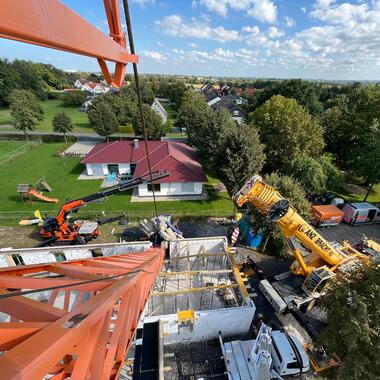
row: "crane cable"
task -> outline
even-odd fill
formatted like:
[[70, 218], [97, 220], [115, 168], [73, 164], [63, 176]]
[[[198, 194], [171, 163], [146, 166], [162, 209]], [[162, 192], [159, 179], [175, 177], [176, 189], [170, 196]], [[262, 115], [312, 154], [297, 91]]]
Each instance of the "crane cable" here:
[[[144, 139], [146, 155], [148, 165], [148, 169], [150, 177], [150, 182], [152, 189], [153, 199], [156, 219], [158, 216], [157, 205], [156, 200], [155, 191], [153, 183], [153, 179], [149, 154], [147, 134], [144, 115], [143, 113], [141, 93], [139, 81], [139, 77], [137, 67], [137, 63], [133, 63], [133, 67], [134, 77], [137, 95], [138, 101], [138, 106], [140, 115], [140, 119], [142, 127]], [[126, 21], [127, 30], [130, 49], [130, 54], [135, 54], [135, 50], [133, 37], [131, 20], [128, 2], [128, 0], [123, 0], [124, 10]]]

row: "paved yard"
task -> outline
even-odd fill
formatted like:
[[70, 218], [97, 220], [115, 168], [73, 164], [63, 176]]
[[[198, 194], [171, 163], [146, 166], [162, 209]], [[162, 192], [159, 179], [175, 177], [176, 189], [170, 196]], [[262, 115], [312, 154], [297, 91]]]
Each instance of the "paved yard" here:
[[329, 241], [335, 241], [340, 243], [344, 240], [348, 240], [351, 244], [355, 244], [359, 242], [363, 234], [370, 238], [375, 240], [380, 243], [380, 224], [372, 224], [357, 226], [352, 226], [345, 224], [340, 224], [342, 225], [327, 227], [321, 227], [317, 230]]
[[85, 157], [92, 149], [98, 142], [96, 141], [80, 141], [75, 143], [65, 150], [64, 154], [71, 156]]

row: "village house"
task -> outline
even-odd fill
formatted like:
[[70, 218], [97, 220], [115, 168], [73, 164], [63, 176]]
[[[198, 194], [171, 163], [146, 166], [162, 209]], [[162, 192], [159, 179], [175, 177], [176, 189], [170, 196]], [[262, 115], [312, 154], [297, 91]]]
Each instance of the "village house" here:
[[162, 105], [159, 99], [155, 98], [153, 104], [151, 105], [151, 109], [156, 112], [156, 114], [160, 116], [161, 119], [163, 124], [166, 123], [166, 122], [168, 118], [168, 114], [164, 107]]
[[[171, 175], [155, 182], [154, 187], [155, 195], [159, 197], [186, 196], [187, 199], [192, 196], [198, 196], [203, 194], [203, 186], [207, 179], [194, 151], [191, 147], [183, 143], [162, 141], [148, 141], [148, 145], [149, 155], [152, 171], [166, 170]], [[134, 178], [146, 175], [148, 174], [148, 164], [144, 145], [138, 140], [131, 141], [123, 140], [119, 141], [98, 144], [93, 148], [81, 162], [86, 166], [86, 170], [84, 174], [88, 179], [92, 178], [96, 179], [103, 178], [112, 173], [117, 176], [130, 174]], [[148, 197], [152, 196], [153, 190], [151, 184], [142, 184], [138, 186], [137, 193], [138, 197]]]

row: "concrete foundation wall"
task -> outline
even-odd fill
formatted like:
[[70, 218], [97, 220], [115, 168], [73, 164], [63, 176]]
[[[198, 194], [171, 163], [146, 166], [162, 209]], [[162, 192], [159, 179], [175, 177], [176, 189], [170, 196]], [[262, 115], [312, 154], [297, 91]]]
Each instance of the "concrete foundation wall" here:
[[[161, 183], [160, 192], [156, 191], [155, 194], [158, 196], [170, 196], [193, 195], [201, 195], [203, 192], [203, 183], [199, 182], [194, 182], [193, 190], [191, 191], [187, 189], [184, 189], [183, 183], [171, 182], [173, 183]], [[147, 196], [151, 197], [153, 192], [148, 192], [148, 188], [147, 184], [143, 184], [138, 186], [138, 194], [142, 197]]]
[[222, 236], [223, 237], [192, 238], [179, 240], [174, 240], [170, 241], [169, 250], [170, 258], [178, 256], [182, 257], [189, 255], [194, 255], [198, 254], [202, 251], [206, 251], [208, 253], [223, 253], [228, 245], [227, 238]]
[[177, 314], [173, 314], [153, 317], [144, 317], [142, 322], [153, 322], [159, 320], [163, 321], [164, 339], [164, 343], [168, 344], [194, 342], [218, 338], [219, 330], [224, 337], [247, 333], [252, 322], [256, 309], [252, 301], [249, 301], [249, 305], [247, 306], [229, 308], [195, 312], [196, 318], [193, 326], [189, 327], [179, 327]]

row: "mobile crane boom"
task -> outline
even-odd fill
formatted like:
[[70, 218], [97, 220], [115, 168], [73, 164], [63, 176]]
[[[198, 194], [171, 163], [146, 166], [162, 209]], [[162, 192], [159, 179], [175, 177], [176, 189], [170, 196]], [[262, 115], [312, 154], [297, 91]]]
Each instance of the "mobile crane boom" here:
[[[297, 275], [302, 275], [306, 277], [304, 284], [311, 294], [317, 288], [321, 289], [323, 284], [334, 275], [334, 271], [344, 264], [354, 261], [368, 261], [367, 257], [357, 252], [351, 247], [334, 247], [328, 242], [310, 225], [297, 213], [296, 209], [271, 186], [265, 183], [260, 176], [256, 175], [249, 179], [234, 197], [234, 200], [240, 207], [247, 203], [251, 204], [272, 221], [276, 223], [280, 228], [283, 234], [288, 240], [297, 260], [291, 265], [291, 271]], [[307, 251], [306, 254], [293, 243], [291, 238], [295, 237]]]

